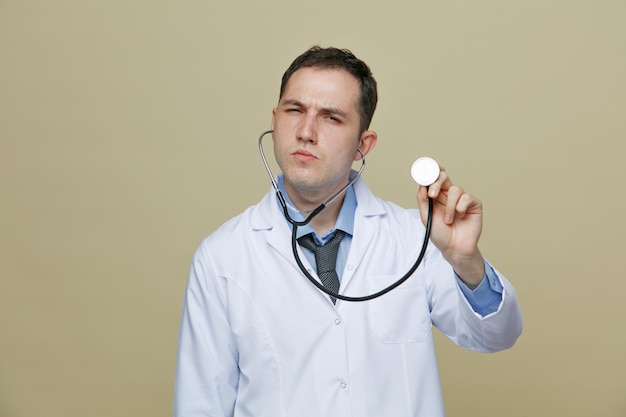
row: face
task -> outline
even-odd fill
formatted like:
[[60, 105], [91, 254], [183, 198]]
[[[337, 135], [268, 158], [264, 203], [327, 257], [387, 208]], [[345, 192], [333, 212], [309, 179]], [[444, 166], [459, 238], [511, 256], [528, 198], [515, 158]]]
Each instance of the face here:
[[301, 68], [292, 75], [277, 106], [273, 111], [272, 125], [275, 157], [285, 177], [285, 186], [289, 195], [296, 204], [318, 204], [331, 196], [347, 184], [352, 161], [360, 159], [357, 147], [365, 154], [372, 149], [376, 141], [376, 134], [371, 131], [360, 132], [360, 119], [358, 110], [360, 95], [360, 86], [358, 80], [344, 70], [335, 69]]

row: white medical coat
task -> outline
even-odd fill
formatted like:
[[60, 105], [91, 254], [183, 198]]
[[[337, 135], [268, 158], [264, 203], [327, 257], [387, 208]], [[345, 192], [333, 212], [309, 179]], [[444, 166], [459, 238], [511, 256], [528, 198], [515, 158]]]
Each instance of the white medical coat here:
[[[521, 315], [514, 291], [510, 284], [496, 271], [504, 289], [499, 310], [483, 318], [474, 312], [459, 289], [452, 269], [435, 246], [431, 244], [421, 265], [410, 279], [386, 295], [368, 302], [349, 302], [338, 300], [335, 305], [306, 279], [294, 261], [290, 242], [291, 230], [277, 204], [274, 192], [270, 191], [261, 202], [228, 222], [203, 241], [193, 259], [182, 315], [174, 403], [176, 417], [220, 416], [251, 417], [441, 417], [444, 411], [432, 333], [433, 324], [459, 346], [482, 352], [491, 352], [511, 347], [522, 330]], [[376, 198], [360, 178], [354, 185], [358, 205], [355, 214], [355, 231], [342, 279], [340, 293], [359, 297], [377, 291], [396, 281], [412, 265], [420, 250], [424, 232], [417, 210], [407, 210]], [[300, 253], [303, 262], [310, 267], [305, 257]]]

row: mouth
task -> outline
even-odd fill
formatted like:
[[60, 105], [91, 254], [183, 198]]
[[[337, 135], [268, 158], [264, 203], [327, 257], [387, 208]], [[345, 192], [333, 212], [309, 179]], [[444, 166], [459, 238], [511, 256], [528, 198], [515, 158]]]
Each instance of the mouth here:
[[292, 154], [295, 158], [297, 160], [301, 162], [308, 162], [317, 159], [317, 157], [308, 151], [301, 149], [292, 153]]

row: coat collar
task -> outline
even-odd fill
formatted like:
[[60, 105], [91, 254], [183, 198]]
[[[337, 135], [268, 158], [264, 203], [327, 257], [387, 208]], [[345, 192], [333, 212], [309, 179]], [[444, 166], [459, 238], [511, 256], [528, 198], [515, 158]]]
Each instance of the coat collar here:
[[[264, 232], [267, 244], [271, 247], [291, 265], [295, 270], [299, 270], [293, 254], [290, 224], [285, 219], [273, 188], [271, 188], [258, 205], [252, 208], [250, 223], [253, 232]], [[357, 201], [357, 207], [354, 220], [355, 230], [347, 262], [353, 265], [359, 265], [372, 241], [379, 226], [381, 216], [385, 215], [386, 211], [381, 201], [373, 195], [363, 180], [359, 179], [353, 184]], [[341, 283], [341, 292], [348, 287], [357, 269], [345, 269]], [[299, 245], [296, 248], [303, 263], [307, 268], [311, 268]]]
[[[290, 228], [277, 201], [275, 190], [272, 187], [268, 192], [253, 210], [251, 216], [251, 226], [253, 230], [276, 230], [290, 233]], [[359, 178], [353, 185], [357, 202], [357, 207], [355, 215], [355, 226], [359, 216], [365, 217], [380, 216], [385, 214], [385, 210], [379, 199], [373, 195], [369, 188], [363, 179]]]

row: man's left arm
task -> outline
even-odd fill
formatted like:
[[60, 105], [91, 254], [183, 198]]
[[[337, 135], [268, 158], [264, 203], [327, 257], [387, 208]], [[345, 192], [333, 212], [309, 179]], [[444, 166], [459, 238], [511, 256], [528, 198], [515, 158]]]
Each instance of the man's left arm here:
[[468, 302], [474, 311], [484, 317], [497, 311], [502, 301], [502, 295], [504, 287], [498, 276], [491, 265], [485, 259], [484, 263], [485, 271], [484, 279], [476, 286], [471, 288], [455, 273], [456, 278], [460, 289]]
[[515, 342], [522, 329], [521, 313], [513, 287], [490, 266], [484, 259], [478, 248], [478, 243], [482, 230], [483, 213], [481, 201], [476, 197], [467, 193], [460, 187], [453, 184], [445, 169], [441, 167], [439, 179], [428, 187], [420, 187], [417, 197], [422, 222], [426, 224], [428, 215], [429, 197], [433, 203], [433, 209], [431, 231], [431, 241], [440, 251], [443, 258], [452, 267], [458, 281], [459, 302], [460, 314], [457, 318], [458, 322], [453, 326], [458, 334], [449, 336], [458, 340], [459, 344], [474, 350], [493, 351], [509, 348]]

